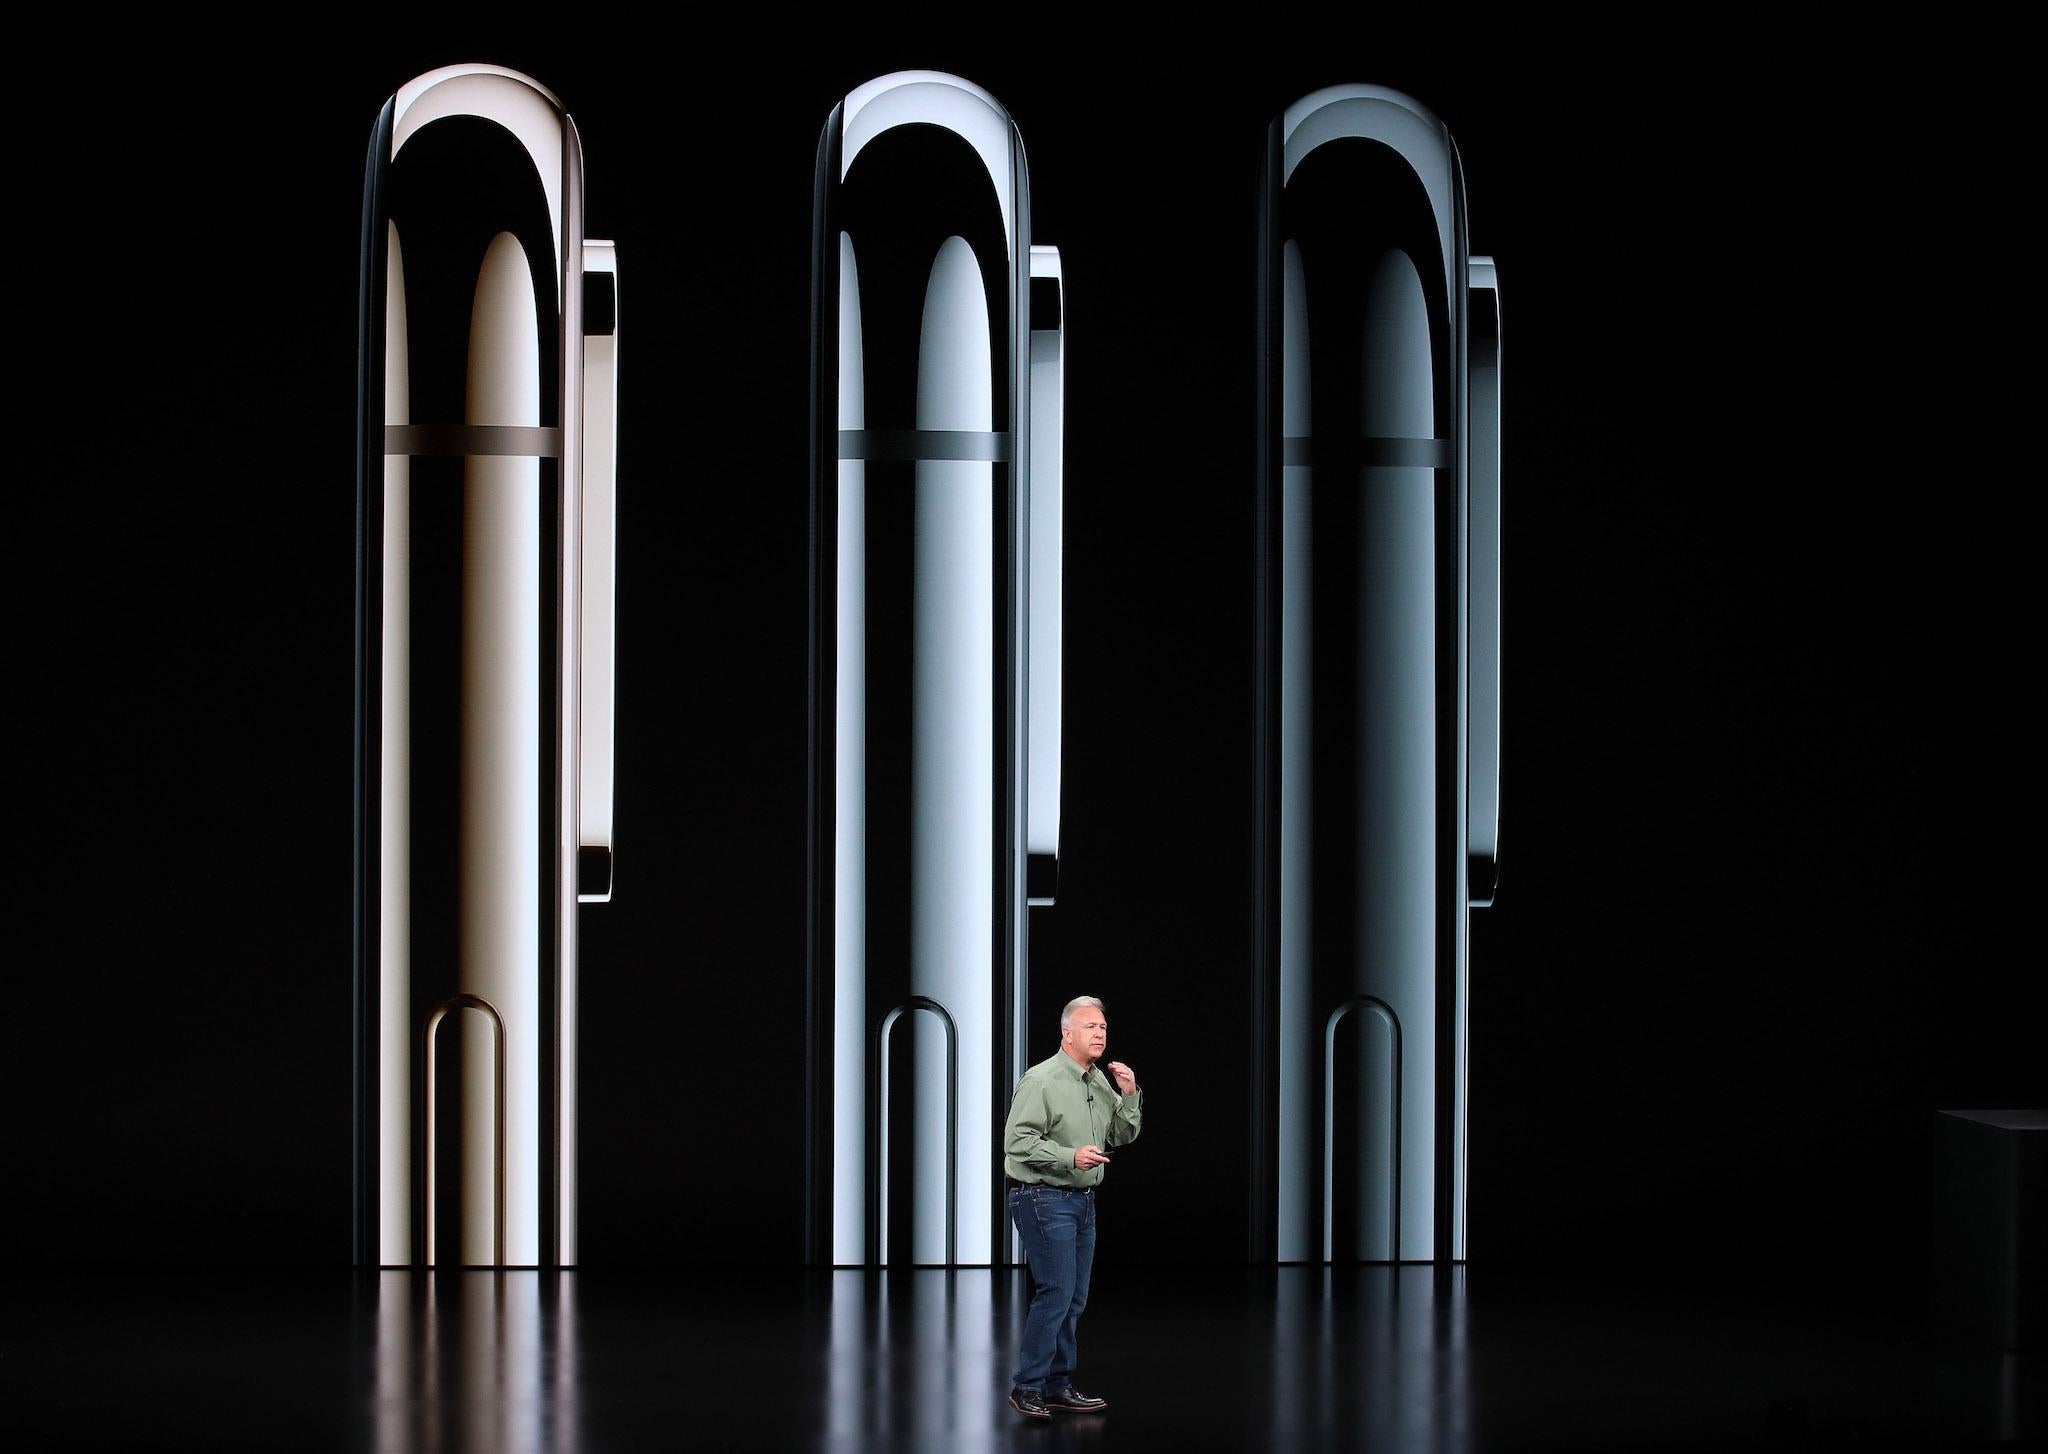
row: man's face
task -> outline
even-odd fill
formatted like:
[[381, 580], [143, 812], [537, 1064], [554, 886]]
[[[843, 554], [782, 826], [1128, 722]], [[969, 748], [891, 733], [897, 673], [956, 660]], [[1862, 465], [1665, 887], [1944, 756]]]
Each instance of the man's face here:
[[1106, 1047], [1106, 1019], [1102, 1010], [1093, 1006], [1083, 1006], [1076, 1009], [1063, 1032], [1063, 1047], [1077, 1060], [1085, 1064], [1092, 1063], [1102, 1055]]

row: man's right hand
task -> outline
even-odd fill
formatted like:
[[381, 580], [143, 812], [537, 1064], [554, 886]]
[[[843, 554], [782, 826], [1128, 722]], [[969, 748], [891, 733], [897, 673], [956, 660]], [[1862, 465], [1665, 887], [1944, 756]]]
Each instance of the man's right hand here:
[[1109, 1163], [1111, 1158], [1097, 1147], [1092, 1145], [1079, 1147], [1075, 1152], [1074, 1165], [1078, 1171]]

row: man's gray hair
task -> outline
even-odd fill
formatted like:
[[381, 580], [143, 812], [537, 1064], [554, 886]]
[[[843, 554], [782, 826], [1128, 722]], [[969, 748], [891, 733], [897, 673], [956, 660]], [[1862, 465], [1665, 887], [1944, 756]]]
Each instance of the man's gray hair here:
[[1068, 1028], [1073, 1015], [1077, 1009], [1090, 1006], [1104, 1010], [1106, 1019], [1106, 1008], [1101, 1000], [1091, 996], [1079, 996], [1068, 1002], [1061, 1012], [1060, 1027], [1063, 1032]]

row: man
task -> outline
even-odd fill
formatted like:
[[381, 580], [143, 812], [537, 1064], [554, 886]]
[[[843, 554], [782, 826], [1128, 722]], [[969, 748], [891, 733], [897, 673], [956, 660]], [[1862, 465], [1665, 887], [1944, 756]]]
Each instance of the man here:
[[1005, 1129], [1004, 1146], [1008, 1209], [1029, 1262], [1035, 1286], [1009, 1402], [1028, 1418], [1049, 1419], [1053, 1412], [1095, 1412], [1107, 1407], [1105, 1400], [1082, 1393], [1071, 1381], [1077, 1360], [1076, 1327], [1087, 1300], [1095, 1237], [1095, 1194], [1110, 1158], [1104, 1149], [1135, 1141], [1140, 1129], [1142, 1095], [1130, 1066], [1110, 1061], [1114, 1090], [1097, 1065], [1106, 1045], [1106, 1017], [1101, 1000], [1082, 995], [1061, 1011], [1061, 1051], [1030, 1068], [1019, 1082]]

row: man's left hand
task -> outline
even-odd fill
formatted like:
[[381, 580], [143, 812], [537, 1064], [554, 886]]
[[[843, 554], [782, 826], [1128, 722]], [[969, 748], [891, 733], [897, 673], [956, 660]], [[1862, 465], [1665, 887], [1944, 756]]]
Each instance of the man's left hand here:
[[1135, 1093], [1137, 1089], [1137, 1081], [1134, 1073], [1130, 1067], [1121, 1062], [1111, 1062], [1109, 1068], [1116, 1081], [1120, 1094], [1127, 1095]]

